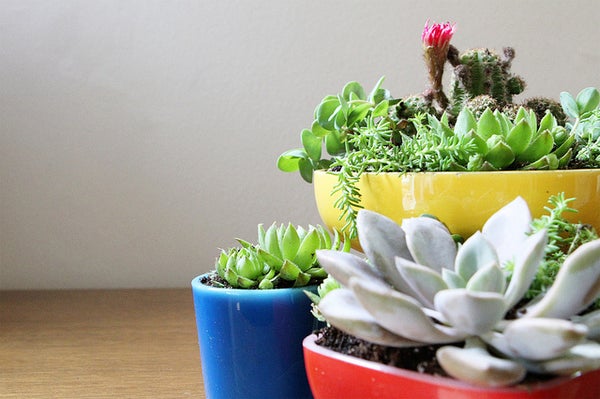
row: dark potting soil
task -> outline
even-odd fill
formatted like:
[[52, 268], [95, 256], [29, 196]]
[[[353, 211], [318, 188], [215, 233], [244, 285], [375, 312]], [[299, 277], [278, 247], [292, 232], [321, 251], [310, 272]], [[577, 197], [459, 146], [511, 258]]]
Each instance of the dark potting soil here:
[[[355, 337], [341, 331], [333, 327], [326, 327], [316, 332], [318, 337], [315, 342], [319, 345], [343, 354], [387, 365], [421, 373], [452, 378], [442, 369], [437, 360], [436, 355], [437, 349], [445, 345], [432, 345], [419, 347], [403, 348], [397, 348], [384, 346], [371, 343]], [[529, 373], [519, 385], [524, 385], [551, 380], [554, 376]], [[462, 346], [462, 343], [457, 343], [456, 346]]]
[[384, 346], [371, 343], [347, 334], [333, 327], [325, 327], [317, 332], [318, 338], [315, 343], [340, 353], [396, 367], [433, 375], [448, 376], [438, 363], [435, 354], [437, 349], [443, 345], [432, 345], [419, 347], [403, 348], [397, 348]]
[[[221, 277], [215, 272], [211, 272], [201, 277], [200, 281], [203, 285], [220, 288], [234, 288], [226, 280]], [[279, 279], [273, 289], [289, 288], [293, 288], [294, 281], [290, 281], [282, 279]], [[314, 285], [322, 283], [322, 279], [315, 280], [313, 279], [306, 285]], [[246, 288], [249, 289], [259, 289], [258, 287]]]

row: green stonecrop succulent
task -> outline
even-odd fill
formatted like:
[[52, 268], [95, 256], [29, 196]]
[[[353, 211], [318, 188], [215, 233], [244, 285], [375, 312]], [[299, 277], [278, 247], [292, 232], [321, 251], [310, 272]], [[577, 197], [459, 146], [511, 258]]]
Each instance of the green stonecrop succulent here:
[[328, 274], [322, 269], [317, 261], [315, 253], [320, 249], [338, 250], [348, 252], [350, 248], [350, 240], [345, 240], [336, 231], [332, 238], [326, 229], [321, 226], [311, 226], [307, 229], [300, 227], [295, 227], [291, 224], [278, 226], [274, 224], [265, 230], [262, 225], [258, 225], [258, 243], [254, 244], [238, 239], [241, 246], [222, 251], [215, 264], [217, 274], [231, 286], [235, 288], [251, 288], [268, 289], [280, 287], [285, 281], [287, 286], [300, 287], [316, 281], [322, 281]]
[[331, 290], [318, 302], [318, 311], [332, 325], [352, 335], [377, 344], [399, 347], [442, 344], [436, 355], [439, 363], [449, 375], [476, 385], [489, 386], [507, 386], [521, 382], [527, 373], [568, 375], [600, 368], [600, 310], [585, 312], [600, 295], [600, 239], [582, 244], [564, 260], [553, 284], [539, 297], [529, 302], [523, 300], [545, 255], [549, 234], [544, 228], [532, 233], [530, 212], [523, 198], [517, 198], [494, 214], [478, 232], [457, 246], [451, 234], [441, 222], [429, 217], [405, 219], [400, 226], [388, 218], [371, 211], [361, 210], [358, 215], [358, 237], [367, 259], [354, 254], [326, 250], [317, 252], [317, 258], [324, 269], [343, 287]]

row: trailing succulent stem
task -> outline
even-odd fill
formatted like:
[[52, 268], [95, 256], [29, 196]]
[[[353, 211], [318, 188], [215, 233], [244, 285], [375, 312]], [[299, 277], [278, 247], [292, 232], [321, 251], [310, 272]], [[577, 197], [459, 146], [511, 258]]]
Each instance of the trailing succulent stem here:
[[[405, 219], [400, 226], [388, 218], [371, 211], [361, 210], [358, 215], [358, 236], [367, 259], [354, 254], [331, 251], [317, 251], [317, 257], [321, 265], [342, 287], [330, 289], [317, 305], [318, 311], [330, 324], [350, 334], [374, 343], [397, 347], [444, 344], [437, 352], [437, 360], [449, 375], [476, 385], [489, 386], [505, 386], [519, 383], [528, 372], [565, 375], [600, 368], [600, 311], [589, 312], [590, 307], [600, 296], [600, 239], [584, 242], [564, 257], [553, 283], [536, 298], [528, 303], [523, 302], [550, 246], [559, 244], [560, 217], [554, 213], [536, 232], [531, 229], [531, 216], [525, 200], [517, 198], [490, 217], [481, 230], [457, 246], [451, 234], [441, 222], [429, 217]], [[565, 210], [566, 204], [561, 196], [553, 200]]]

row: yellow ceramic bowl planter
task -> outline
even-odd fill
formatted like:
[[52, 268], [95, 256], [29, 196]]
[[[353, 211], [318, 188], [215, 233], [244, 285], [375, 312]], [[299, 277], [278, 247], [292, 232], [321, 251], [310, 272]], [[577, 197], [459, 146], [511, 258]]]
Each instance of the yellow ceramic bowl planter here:
[[[361, 194], [361, 206], [385, 215], [398, 222], [405, 218], [428, 214], [434, 215], [447, 225], [451, 232], [467, 237], [480, 229], [488, 218], [505, 204], [518, 196], [523, 197], [529, 205], [534, 217], [538, 217], [545, 213], [543, 208], [548, 205], [549, 196], [563, 192], [566, 198], [576, 198], [570, 205], [579, 211], [578, 213], [565, 213], [564, 216], [572, 222], [582, 221], [593, 225], [596, 229], [600, 231], [600, 169], [579, 169], [581, 170], [453, 172], [383, 173], [364, 173], [357, 186]], [[334, 205], [336, 198], [332, 192], [337, 180], [336, 174], [323, 171], [314, 171], [314, 186], [316, 201], [319, 213], [323, 221], [329, 228], [341, 230], [345, 221], [340, 219], [340, 212]]]

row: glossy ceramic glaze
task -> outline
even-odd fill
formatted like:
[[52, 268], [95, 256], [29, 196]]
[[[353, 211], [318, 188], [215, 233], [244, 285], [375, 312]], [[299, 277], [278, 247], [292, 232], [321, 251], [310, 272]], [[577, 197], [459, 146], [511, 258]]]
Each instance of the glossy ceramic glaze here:
[[486, 399], [600, 399], [600, 371], [598, 370], [572, 378], [560, 378], [534, 385], [525, 385], [508, 388], [488, 389], [475, 387], [452, 379], [421, 374], [341, 354], [315, 344], [316, 335], [310, 335], [303, 342], [306, 369], [310, 385], [315, 399]]
[[[522, 196], [527, 201], [534, 217], [538, 217], [542, 215], [550, 195], [564, 192], [566, 198], [577, 198], [570, 205], [580, 211], [576, 214], [565, 214], [570, 221], [581, 221], [594, 225], [600, 232], [600, 169], [584, 169], [583, 170], [531, 171], [467, 172], [386, 173], [377, 174], [367, 173], [362, 175], [358, 186], [362, 196], [361, 204], [364, 208], [381, 213], [399, 222], [404, 218], [430, 214], [436, 216], [447, 225], [452, 232], [467, 237], [482, 227], [484, 222], [495, 212], [518, 196]], [[334, 186], [337, 182], [337, 175], [317, 170], [314, 175], [314, 188], [318, 210], [323, 221], [330, 228], [342, 229], [344, 222], [339, 220], [340, 211], [333, 206], [338, 194], [331, 195]]]
[[205, 390], [208, 399], [282, 399], [312, 399], [305, 374], [301, 341], [317, 327], [310, 311], [310, 301], [303, 291], [309, 289], [314, 291], [316, 287], [264, 290], [252, 290], [213, 288], [202, 284], [200, 275], [192, 281], [192, 286]]

